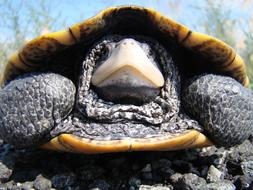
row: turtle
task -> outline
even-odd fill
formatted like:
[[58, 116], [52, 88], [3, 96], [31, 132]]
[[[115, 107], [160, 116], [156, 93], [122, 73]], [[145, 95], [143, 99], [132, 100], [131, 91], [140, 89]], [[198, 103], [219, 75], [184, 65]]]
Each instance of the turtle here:
[[212, 36], [192, 31], [187, 27], [149, 8], [134, 6], [121, 6], [107, 8], [91, 18], [60, 31], [42, 35], [28, 42], [16, 53], [11, 56], [2, 75], [0, 95], [0, 137], [6, 142], [18, 148], [38, 147], [51, 150], [89, 154], [134, 151], [165, 151], [213, 146], [228, 148], [241, 143], [250, 136], [253, 128], [253, 93], [248, 87], [249, 81], [246, 71], [245, 63], [235, 50], [224, 42]]

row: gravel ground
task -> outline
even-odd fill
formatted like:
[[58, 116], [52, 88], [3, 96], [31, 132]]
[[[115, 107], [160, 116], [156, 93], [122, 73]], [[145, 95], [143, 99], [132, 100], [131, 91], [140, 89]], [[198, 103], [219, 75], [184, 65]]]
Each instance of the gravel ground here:
[[182, 189], [193, 190], [197, 189], [204, 190], [216, 190], [253, 189], [253, 139], [253, 137], [236, 147], [226, 150], [222, 148], [218, 149], [214, 147], [179, 151], [165, 152], [137, 152], [110, 154], [94, 155], [85, 155], [61, 153], [39, 150], [15, 150], [10, 145], [0, 142], [0, 190], [10, 189], [13, 190], [25, 190], [29, 189], [44, 190], [50, 189], [79, 190], [83, 189], [98, 190], [112, 190], [116, 189], [129, 190], [177, 190]]

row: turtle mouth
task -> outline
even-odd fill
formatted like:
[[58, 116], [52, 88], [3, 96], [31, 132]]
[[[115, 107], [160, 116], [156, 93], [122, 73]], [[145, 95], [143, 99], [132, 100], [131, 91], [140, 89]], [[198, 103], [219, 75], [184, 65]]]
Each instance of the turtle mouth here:
[[107, 58], [99, 63], [93, 74], [91, 81], [97, 93], [105, 100], [119, 103], [128, 104], [140, 105], [140, 104], [149, 102], [155, 98], [159, 93], [161, 88], [164, 84], [164, 78], [155, 61], [153, 57], [148, 56], [150, 51], [151, 51], [149, 47], [142, 47], [145, 46], [149, 46], [146, 43], [142, 44], [134, 39], [132, 38], [127, 38], [117, 42], [112, 42], [107, 44], [108, 49]]

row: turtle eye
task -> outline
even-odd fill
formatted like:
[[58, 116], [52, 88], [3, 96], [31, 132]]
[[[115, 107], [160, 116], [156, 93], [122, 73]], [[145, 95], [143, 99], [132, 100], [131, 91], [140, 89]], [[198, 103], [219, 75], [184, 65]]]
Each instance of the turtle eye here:
[[117, 45], [118, 44], [112, 42], [105, 45], [107, 46], [105, 48], [107, 52], [107, 53], [108, 58], [113, 50]]
[[108, 57], [109, 51], [108, 46], [107, 48], [106, 44], [104, 48], [102, 48], [100, 58], [101, 61], [106, 59]]
[[105, 44], [101, 51], [100, 60], [100, 62], [105, 60], [109, 57], [110, 57], [112, 51], [115, 47], [116, 46], [115, 43], [109, 43]]
[[103, 42], [101, 47], [103, 47], [99, 49], [101, 50], [97, 52], [98, 58], [96, 62], [96, 68], [100, 66], [105, 60], [109, 58], [111, 54], [113, 49], [116, 47], [116, 43], [110, 42], [109, 43], [105, 41], [106, 42]]

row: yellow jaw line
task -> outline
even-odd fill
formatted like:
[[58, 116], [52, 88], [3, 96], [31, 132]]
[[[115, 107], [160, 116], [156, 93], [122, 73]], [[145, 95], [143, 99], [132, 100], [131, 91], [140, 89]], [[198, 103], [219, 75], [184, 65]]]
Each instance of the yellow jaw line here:
[[92, 140], [78, 137], [74, 135], [68, 134], [62, 134], [54, 138], [49, 142], [41, 146], [41, 148], [46, 149], [59, 151], [81, 153], [89, 154], [102, 153], [120, 152], [133, 151], [161, 151], [176, 150], [190, 148], [196, 148], [210, 146], [213, 144], [206, 136], [199, 132], [195, 130], [188, 130], [182, 133], [168, 136], [165, 135], [160, 137], [137, 139], [132, 138], [120, 140], [110, 140], [106, 141]]
[[156, 87], [162, 87], [164, 84], [164, 79], [162, 74], [159, 70], [149, 59], [144, 51], [136, 41], [132, 39], [125, 39], [120, 41], [117, 46], [113, 49], [111, 54], [109, 58], [100, 66], [97, 69], [94, 73], [92, 79], [92, 84], [96, 86], [114, 76], [119, 70], [127, 72], [132, 72], [132, 70], [137, 71], [140, 76], [149, 82]]

